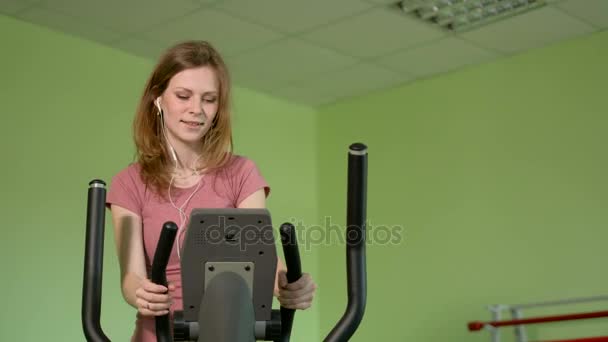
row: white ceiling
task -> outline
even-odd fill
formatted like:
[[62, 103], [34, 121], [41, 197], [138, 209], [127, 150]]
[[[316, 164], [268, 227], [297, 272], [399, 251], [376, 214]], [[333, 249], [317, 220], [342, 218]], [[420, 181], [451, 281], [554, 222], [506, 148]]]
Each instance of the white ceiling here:
[[551, 0], [548, 6], [471, 31], [458, 34], [451, 33], [427, 25], [394, 10], [391, 5], [393, 0], [175, 0], [168, 1], [150, 0], [0, 0], [0, 13], [123, 50], [136, 55], [155, 60], [165, 48], [180, 40], [193, 39], [208, 40], [220, 50], [229, 65], [235, 84], [306, 105], [315, 106], [407, 83], [474, 64], [482, 63], [513, 54], [608, 28], [608, 0]]

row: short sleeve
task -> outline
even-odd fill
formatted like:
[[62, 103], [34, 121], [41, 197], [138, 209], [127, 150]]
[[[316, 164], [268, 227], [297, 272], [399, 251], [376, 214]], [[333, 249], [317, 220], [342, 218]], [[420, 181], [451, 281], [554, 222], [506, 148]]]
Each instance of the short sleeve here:
[[244, 158], [244, 161], [241, 168], [239, 168], [238, 176], [239, 180], [239, 190], [237, 193], [236, 202], [236, 206], [249, 196], [260, 189], [264, 189], [266, 199], [270, 193], [270, 188], [257, 166], [252, 160]]
[[140, 195], [140, 188], [142, 187], [137, 185], [141, 182], [134, 166], [130, 166], [123, 170], [113, 177], [106, 199], [106, 207], [109, 208], [113, 204], [124, 208], [142, 217], [142, 201]]

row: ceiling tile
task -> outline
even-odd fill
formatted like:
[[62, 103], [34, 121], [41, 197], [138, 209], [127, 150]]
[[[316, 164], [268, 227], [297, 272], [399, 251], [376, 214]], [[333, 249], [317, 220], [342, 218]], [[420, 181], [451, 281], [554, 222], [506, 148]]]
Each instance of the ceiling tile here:
[[320, 92], [309, 89], [304, 89], [300, 87], [294, 86], [287, 86], [271, 91], [267, 91], [270, 95], [298, 104], [310, 106], [316, 106], [325, 103], [333, 101], [338, 98], [334, 95]]
[[373, 62], [397, 70], [403, 71], [421, 77], [448, 71], [468, 65], [484, 62], [497, 57], [496, 53], [477, 47], [457, 38], [451, 37], [447, 37], [426, 45], [411, 49], [407, 49], [378, 59]]
[[120, 34], [96, 25], [90, 25], [90, 23], [77, 17], [72, 17], [68, 15], [43, 8], [33, 7], [20, 13], [17, 17], [23, 20], [54, 29], [62, 32], [68, 34], [103, 43], [108, 43], [116, 40], [120, 38]]
[[45, 6], [81, 19], [88, 22], [92, 25], [97, 25], [110, 28], [117, 32], [124, 33], [136, 33], [148, 28], [157, 26], [173, 19], [187, 14], [201, 7], [201, 4], [191, 0], [156, 1], [152, 4], [146, 0], [131, 0], [127, 1], [119, 0], [91, 1], [75, 0], [47, 0]]
[[358, 61], [351, 57], [295, 39], [289, 39], [277, 42], [256, 50], [228, 58], [228, 64], [234, 76], [235, 83], [250, 87], [258, 87], [263, 90], [271, 89], [283, 84], [309, 78], [313, 75], [354, 65]]
[[217, 47], [220, 52], [225, 55], [230, 55], [262, 45], [281, 38], [281, 34], [258, 25], [246, 22], [223, 13], [212, 9], [202, 9], [166, 24], [160, 25], [149, 31], [142, 33], [148, 40], [157, 41], [169, 46], [174, 44], [179, 41], [193, 39], [207, 40]]
[[365, 0], [366, 2], [374, 4], [395, 5], [400, 1], [398, 0]]
[[334, 0], [330, 1], [324, 0], [293, 1], [277, 0], [257, 0], [253, 1], [233, 0], [228, 0], [220, 3], [216, 8], [227, 11], [235, 15], [273, 28], [286, 33], [294, 33], [313, 28], [341, 18], [346, 17], [365, 10], [373, 6], [372, 4], [358, 0]]
[[439, 29], [419, 22], [395, 11], [384, 8], [376, 8], [363, 14], [341, 21], [337, 23], [309, 33], [302, 36], [306, 40], [358, 57], [373, 57], [383, 55], [404, 48], [439, 38], [446, 34]]
[[226, 0], [191, 0], [192, 2], [201, 4], [202, 5], [208, 6], [209, 5], [213, 5], [222, 2]]
[[141, 57], [155, 61], [159, 59], [160, 56], [168, 46], [157, 42], [153, 42], [149, 41], [144, 38], [129, 37], [112, 43], [112, 46], [119, 49], [124, 51], [135, 55]]
[[524, 14], [499, 21], [472, 31], [462, 33], [460, 36], [479, 45], [507, 53], [520, 51], [527, 49], [540, 47], [547, 44], [593, 32], [594, 28], [587, 24], [566, 14], [559, 10], [552, 7], [544, 7]]
[[349, 97], [358, 96], [374, 91], [388, 88], [407, 83], [414, 79], [410, 76], [402, 73], [394, 72], [372, 64], [366, 63], [362, 63], [336, 72], [328, 72], [303, 82], [299, 82], [292, 85], [275, 89], [269, 93], [297, 102], [310, 105], [318, 105]]
[[567, 0], [556, 5], [577, 18], [580, 18], [597, 27], [604, 28], [608, 28], [608, 0], [587, 0], [583, 1], [579, 0]]
[[14, 15], [23, 10], [35, 4], [38, 0], [2, 0], [0, 3], [0, 13], [8, 15]]

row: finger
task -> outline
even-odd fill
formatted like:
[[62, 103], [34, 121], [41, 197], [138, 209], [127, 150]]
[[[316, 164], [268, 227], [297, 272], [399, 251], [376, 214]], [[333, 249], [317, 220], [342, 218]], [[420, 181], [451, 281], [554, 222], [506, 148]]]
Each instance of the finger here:
[[148, 292], [141, 290], [143, 291], [137, 292], [136, 290], [136, 296], [141, 299], [142, 299], [147, 302], [154, 303], [163, 303], [170, 302], [172, 301], [172, 297], [168, 294], [157, 294]]
[[147, 316], [152, 315], [156, 316], [161, 315], [168, 313], [171, 305], [170, 303], [159, 303], [161, 304], [154, 303], [150, 303], [142, 299], [136, 299], [136, 303], [139, 312]]
[[279, 290], [279, 297], [288, 298], [295, 298], [302, 297], [308, 294], [314, 293], [316, 289], [316, 285], [312, 282], [307, 284], [304, 288], [298, 290], [280, 289]]
[[279, 297], [278, 299], [282, 306], [290, 308], [297, 305], [312, 302], [312, 301], [314, 297], [312, 294], [309, 294], [304, 296], [296, 298], [289, 298]]
[[148, 279], [144, 279], [142, 282], [141, 287], [145, 289], [148, 292], [160, 293], [164, 293], [168, 291], [167, 287], [159, 284], [156, 284], [152, 282]]
[[279, 292], [279, 296], [277, 297], [288, 299], [294, 299], [306, 296], [315, 292], [311, 289], [303, 289], [298, 291], [280, 290]]
[[313, 302], [302, 302], [304, 303], [300, 303], [292, 307], [292, 309], [303, 310], [305, 310], [311, 307], [312, 303]]
[[167, 287], [157, 284], [153, 283], [147, 279], [143, 279], [145, 280], [142, 282], [142, 286], [147, 292], [162, 293], [166, 293], [167, 291]]
[[298, 290], [304, 288], [311, 282], [312, 282], [312, 279], [308, 273], [303, 273], [301, 277], [295, 282], [289, 283], [283, 287], [289, 290]]
[[302, 303], [308, 302], [312, 302], [314, 295], [310, 294], [305, 296], [297, 298], [278, 298], [282, 305], [283, 304], [292, 306], [295, 305]]
[[161, 311], [165, 311], [170, 309], [172, 303], [168, 302], [164, 303], [148, 303], [146, 307], [148, 310], [156, 312]]
[[173, 283], [169, 283], [168, 286], [169, 291], [175, 291], [176, 287]]
[[285, 287], [288, 283], [286, 275], [286, 273], [284, 270], [280, 270], [278, 275], [279, 277], [279, 286], [281, 287]]

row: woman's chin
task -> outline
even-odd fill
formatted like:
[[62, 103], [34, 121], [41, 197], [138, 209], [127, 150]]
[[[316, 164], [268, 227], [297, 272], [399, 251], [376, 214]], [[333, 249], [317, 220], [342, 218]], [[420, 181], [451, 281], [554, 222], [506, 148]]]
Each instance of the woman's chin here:
[[200, 146], [200, 144], [204, 136], [204, 134], [200, 133], [196, 134], [182, 134], [179, 138], [179, 140], [186, 144], [194, 146]]

